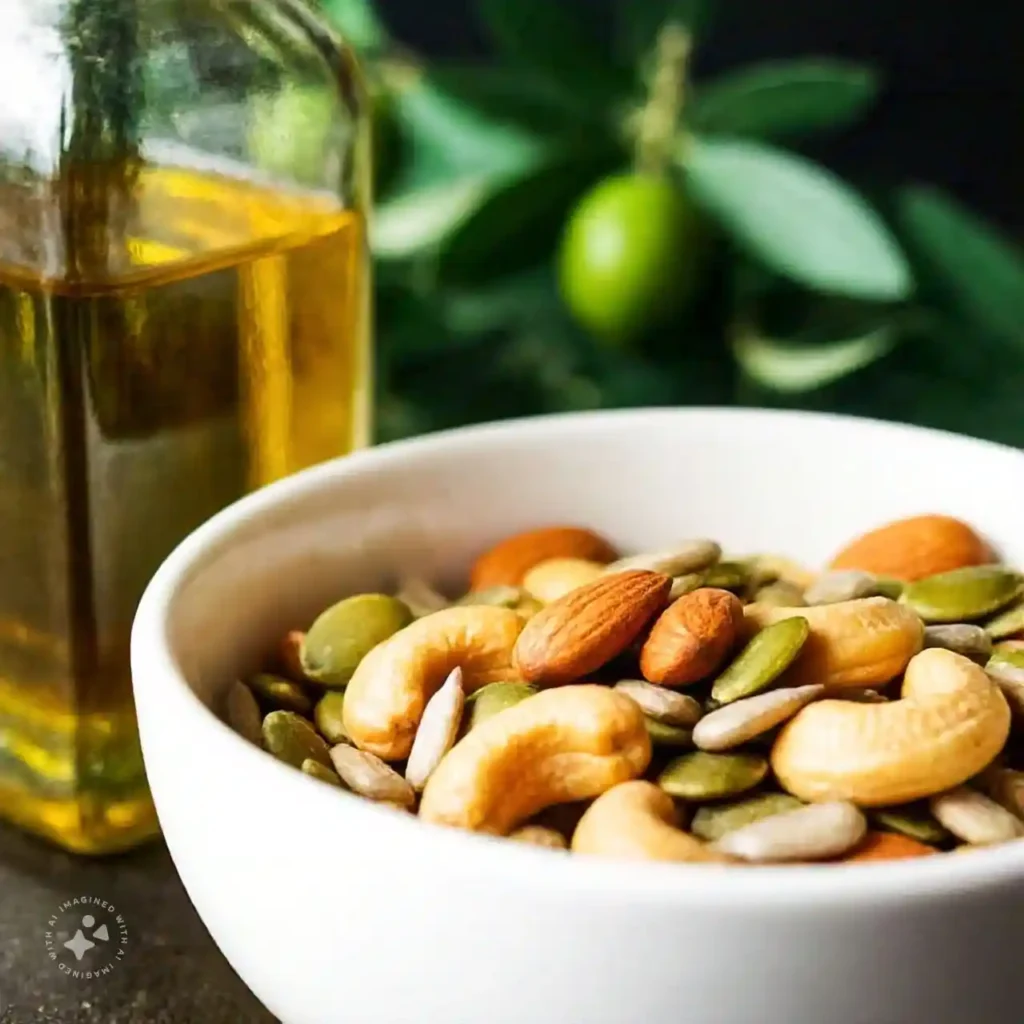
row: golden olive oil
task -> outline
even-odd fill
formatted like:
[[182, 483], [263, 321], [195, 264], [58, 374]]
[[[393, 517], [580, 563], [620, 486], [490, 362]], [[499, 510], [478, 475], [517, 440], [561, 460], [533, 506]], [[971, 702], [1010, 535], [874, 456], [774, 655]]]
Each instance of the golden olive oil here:
[[128, 662], [129, 633], [138, 598], [156, 567], [182, 537], [221, 507], [252, 489], [367, 443], [371, 385], [365, 228], [360, 216], [321, 194], [296, 194], [183, 168], [143, 168], [115, 233], [108, 207], [91, 222], [88, 201], [76, 206], [76, 236], [96, 235], [83, 258], [39, 239], [67, 237], [39, 227], [58, 208], [39, 187], [0, 184], [0, 814], [79, 852], [102, 852], [131, 846], [157, 831], [137, 741]]

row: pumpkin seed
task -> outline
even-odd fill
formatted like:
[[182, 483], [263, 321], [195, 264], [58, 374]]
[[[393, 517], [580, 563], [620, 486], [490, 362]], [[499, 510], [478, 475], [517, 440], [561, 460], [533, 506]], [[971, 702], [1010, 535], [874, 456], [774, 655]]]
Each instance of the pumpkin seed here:
[[313, 707], [311, 699], [303, 688], [297, 683], [279, 676], [268, 673], [258, 673], [245, 681], [264, 708], [268, 710], [289, 710], [305, 716], [311, 714]]
[[511, 833], [508, 838], [519, 842], [551, 849], [564, 850], [568, 848], [568, 844], [564, 836], [556, 830], [537, 825], [526, 825]]
[[344, 697], [344, 691], [328, 691], [318, 702], [314, 710], [314, 722], [318, 730], [331, 745], [352, 742], [345, 728], [343, 719]]
[[901, 595], [901, 600], [915, 611], [927, 623], [953, 623], [974, 621], [996, 612], [1015, 600], [1024, 591], [1024, 576], [1001, 566], [973, 566], [948, 571], [908, 584]]
[[670, 603], [687, 594], [703, 586], [703, 576], [699, 573], [691, 573], [674, 577], [668, 599]]
[[752, 583], [757, 587], [777, 582], [786, 582], [803, 591], [813, 583], [816, 575], [804, 566], [784, 556], [763, 553], [747, 557], [743, 561], [748, 568]]
[[692, 731], [688, 728], [667, 724], [650, 717], [644, 717], [648, 733], [653, 745], [658, 747], [677, 748], [687, 749], [692, 748]]
[[799, 653], [809, 634], [809, 624], [803, 617], [795, 615], [765, 627], [758, 632], [714, 682], [710, 697], [720, 706], [765, 690], [790, 665]]
[[994, 640], [1000, 640], [1024, 633], [1024, 601], [1020, 601], [987, 622], [984, 627], [987, 634]]
[[904, 582], [900, 580], [884, 577], [876, 578], [876, 594], [894, 600], [899, 600], [905, 588]]
[[960, 786], [934, 797], [928, 802], [935, 818], [952, 833], [965, 842], [975, 845], [988, 845], [1001, 843], [1024, 837], [1024, 822], [986, 795], [967, 786]]
[[992, 640], [990, 634], [978, 625], [963, 623], [932, 625], [926, 627], [924, 633], [924, 647], [936, 647], [946, 649], [983, 663], [992, 655]]
[[301, 768], [302, 763], [309, 758], [316, 761], [329, 768], [331, 761], [327, 744], [306, 719], [292, 711], [276, 710], [265, 716], [262, 725], [263, 746], [274, 756], [296, 768]]
[[355, 793], [374, 801], [390, 803], [403, 808], [412, 807], [415, 803], [415, 793], [410, 783], [377, 756], [354, 747], [342, 744], [330, 749], [330, 760], [344, 784]]
[[604, 570], [605, 574], [642, 569], [661, 573], [674, 577], [701, 572], [717, 561], [721, 556], [721, 546], [710, 539], [694, 539], [680, 544], [673, 549], [643, 553], [618, 560], [607, 565]]
[[822, 574], [806, 591], [804, 595], [807, 605], [823, 605], [848, 601], [878, 595], [878, 581], [874, 575], [857, 570], [838, 570]]
[[732, 591], [739, 591], [748, 585], [750, 578], [750, 570], [748, 566], [740, 562], [734, 561], [722, 561], [708, 568], [703, 574], [703, 586]]
[[942, 843], [950, 839], [950, 834], [934, 817], [929, 811], [926, 803], [917, 803], [881, 809], [872, 812], [870, 817], [877, 826], [886, 830], [899, 833], [921, 842], [933, 845]]
[[508, 585], [496, 585], [475, 591], [471, 591], [459, 598], [455, 603], [460, 606], [486, 605], [514, 609], [517, 605], [527, 594], [522, 588]]
[[407, 760], [405, 778], [416, 792], [422, 792], [430, 776], [454, 743], [461, 723], [464, 705], [463, 675], [461, 667], [456, 667], [426, 704]]
[[691, 727], [700, 719], [702, 712], [700, 704], [693, 698], [661, 686], [657, 686], [642, 680], [624, 680], [615, 684], [614, 689], [624, 693], [636, 702], [647, 716], [661, 723], [674, 726]]
[[1024, 651], [1003, 649], [995, 651], [985, 666], [986, 673], [1001, 689], [1015, 715], [1020, 718], [1024, 718]]
[[760, 604], [782, 607], [801, 607], [807, 605], [803, 590], [794, 584], [784, 580], [779, 580], [761, 587], [754, 592], [753, 599]]
[[729, 832], [767, 817], [804, 806], [802, 802], [788, 793], [769, 792], [750, 797], [744, 800], [725, 804], [707, 805], [698, 808], [690, 824], [690, 831], [703, 840], [713, 842]]
[[748, 861], [769, 863], [774, 862], [821, 860], [840, 856], [855, 847], [863, 838], [867, 830], [866, 818], [854, 804], [843, 801], [812, 804], [766, 817], [727, 833], [713, 844], [719, 851]]
[[740, 794], [753, 788], [765, 778], [769, 765], [765, 758], [757, 755], [736, 753], [724, 754], [696, 751], [673, 759], [658, 776], [658, 785], [672, 796], [696, 802], [722, 799]]
[[305, 759], [301, 765], [301, 771], [306, 774], [323, 782], [327, 783], [336, 787], [343, 788], [343, 784], [337, 774], [331, 769], [326, 767], [316, 760], [310, 759]]
[[372, 649], [412, 622], [412, 614], [407, 606], [396, 598], [383, 594], [361, 594], [340, 601], [321, 613], [306, 634], [301, 653], [302, 668], [308, 678], [328, 688], [342, 688], [348, 683], [360, 662]]
[[468, 696], [464, 706], [467, 712], [465, 728], [467, 732], [496, 714], [510, 708], [538, 692], [536, 688], [530, 684], [514, 681], [502, 681], [486, 685]]
[[449, 607], [450, 601], [422, 579], [417, 577], [406, 577], [400, 583], [397, 591], [394, 596], [408, 608], [413, 618], [417, 619]]
[[262, 746], [262, 716], [257, 702], [251, 690], [241, 682], [235, 681], [227, 691], [224, 702], [226, 723], [241, 737], [258, 746]]
[[715, 752], [732, 749], [766, 732], [792, 717], [805, 706], [824, 694], [825, 686], [815, 684], [799, 687], [774, 690], [730, 703], [702, 718], [693, 729], [693, 743], [699, 749]]

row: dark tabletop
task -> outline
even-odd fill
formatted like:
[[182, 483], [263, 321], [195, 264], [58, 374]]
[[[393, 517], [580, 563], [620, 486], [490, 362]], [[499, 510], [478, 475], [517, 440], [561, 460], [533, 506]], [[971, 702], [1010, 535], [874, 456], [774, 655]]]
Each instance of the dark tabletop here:
[[[275, 1024], [275, 1019], [252, 996], [217, 949], [188, 900], [163, 843], [153, 843], [132, 854], [106, 859], [84, 859], [71, 856], [0, 824], [0, 1007], [0, 1024]], [[103, 900], [115, 906], [123, 918], [123, 959], [110, 964], [109, 973], [90, 980], [68, 976], [49, 958], [47, 933], [51, 922], [59, 919], [60, 904], [77, 896]]]

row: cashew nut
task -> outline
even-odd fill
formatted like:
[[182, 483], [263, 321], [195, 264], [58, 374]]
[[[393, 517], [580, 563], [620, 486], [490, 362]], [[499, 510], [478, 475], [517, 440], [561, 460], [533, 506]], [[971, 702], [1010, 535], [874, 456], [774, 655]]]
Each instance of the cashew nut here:
[[354, 745], [387, 761], [400, 760], [408, 756], [426, 704], [455, 667], [461, 667], [464, 691], [468, 694], [491, 682], [515, 678], [511, 653], [525, 621], [512, 609], [478, 605], [448, 608], [418, 619], [379, 645], [361, 660], [345, 691], [343, 723]]
[[1010, 729], [1010, 712], [1005, 697], [982, 668], [965, 657], [940, 648], [927, 648], [915, 656], [907, 667], [900, 699], [880, 705], [828, 699], [805, 707], [782, 728], [771, 752], [771, 766], [784, 789], [806, 801], [849, 800], [863, 808], [899, 804], [930, 796], [959, 785], [986, 767], [1002, 749]]
[[794, 664], [785, 672], [784, 685], [822, 684], [829, 688], [870, 687], [887, 683], [903, 671], [912, 657], [923, 648], [924, 627], [919, 617], [910, 609], [888, 598], [873, 597], [826, 605], [790, 608], [752, 603], [743, 610], [749, 626], [761, 628], [783, 619], [798, 616], [805, 618], [810, 625], [810, 634]]
[[621, 782], [638, 777], [647, 767], [652, 751], [642, 712], [633, 700], [604, 686], [582, 684], [543, 691], [493, 716], [472, 730], [444, 757], [428, 781], [421, 800], [420, 817], [427, 822], [504, 836], [548, 806], [593, 798]]
[[734, 859], [716, 851], [695, 837], [679, 828], [675, 805], [671, 797], [654, 784], [641, 780], [622, 783], [604, 793], [584, 813], [573, 835], [571, 846], [572, 852], [625, 859], [685, 862], [731, 863]]

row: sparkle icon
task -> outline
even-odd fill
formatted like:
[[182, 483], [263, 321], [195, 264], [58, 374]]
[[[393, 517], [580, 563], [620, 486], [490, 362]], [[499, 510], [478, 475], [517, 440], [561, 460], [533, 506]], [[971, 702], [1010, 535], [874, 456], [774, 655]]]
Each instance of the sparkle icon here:
[[75, 956], [77, 961], [81, 961], [85, 954], [95, 947], [97, 943], [91, 940], [109, 941], [109, 933], [105, 924], [94, 932], [91, 939], [87, 937], [83, 929], [92, 929], [96, 922], [92, 915], [85, 915], [82, 920], [82, 926], [76, 932], [74, 936], [63, 944], [65, 948], [69, 949]]

